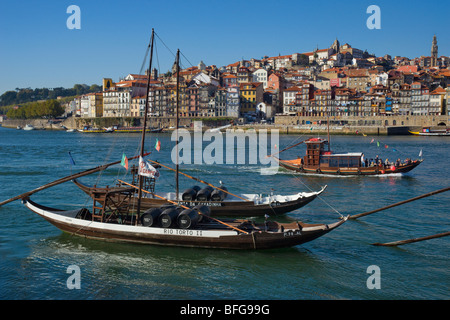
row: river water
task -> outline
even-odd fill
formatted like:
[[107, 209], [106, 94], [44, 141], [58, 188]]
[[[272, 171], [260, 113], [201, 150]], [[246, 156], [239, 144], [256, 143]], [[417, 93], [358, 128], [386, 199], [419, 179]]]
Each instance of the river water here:
[[[450, 236], [396, 247], [377, 247], [371, 243], [404, 240], [450, 231], [449, 205], [450, 193], [442, 193], [348, 222], [336, 230], [312, 242], [292, 248], [261, 251], [240, 251], [166, 247], [112, 243], [81, 238], [63, 233], [16, 201], [0, 207], [0, 299], [74, 299], [235, 300], [384, 300], [413, 299], [440, 300], [449, 298], [450, 272]], [[181, 165], [180, 171], [217, 185], [221, 179], [232, 193], [292, 194], [301, 191], [318, 190], [325, 185], [329, 186], [322, 195], [306, 206], [277, 219], [284, 220], [295, 219], [313, 223], [331, 223], [346, 215], [351, 215], [375, 209], [449, 186], [448, 157], [450, 149], [450, 139], [443, 137], [388, 136], [332, 136], [332, 149], [336, 152], [364, 152], [366, 157], [397, 158], [418, 158], [421, 150], [424, 162], [409, 174], [384, 177], [339, 177], [302, 175], [249, 163]], [[138, 134], [101, 134], [69, 133], [62, 131], [28, 131], [0, 128], [0, 201], [5, 200], [67, 175], [106, 163], [121, 160], [123, 152], [129, 157], [136, 155], [140, 139]], [[88, 197], [69, 181], [31, 196], [37, 203], [59, 208], [74, 208], [81, 205], [91, 206]], [[173, 166], [171, 159], [173, 144], [170, 133], [147, 136], [146, 145], [153, 159]], [[84, 183], [113, 186], [115, 179], [128, 179], [126, 170], [120, 166], [115, 166], [100, 174], [81, 178]], [[175, 187], [173, 172], [163, 168], [156, 188], [161, 191], [173, 191]], [[70, 276], [69, 266], [78, 266], [80, 271], [80, 288], [69, 289], [66, 282]], [[278, 150], [307, 138], [307, 136], [279, 135]], [[305, 155], [305, 146], [301, 145], [280, 154], [284, 159]], [[194, 182], [180, 177], [181, 189], [192, 186]], [[161, 151], [153, 149], [157, 138], [161, 143]], [[71, 166], [68, 154], [70, 150], [76, 164]], [[199, 147], [193, 146], [193, 153], [199, 152]]]

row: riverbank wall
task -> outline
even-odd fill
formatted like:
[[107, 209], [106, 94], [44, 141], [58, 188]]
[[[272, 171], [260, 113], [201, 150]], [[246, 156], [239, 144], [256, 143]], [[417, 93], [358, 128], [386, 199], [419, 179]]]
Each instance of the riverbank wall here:
[[[238, 122], [234, 119], [231, 128], [247, 130], [252, 129], [265, 129], [269, 132], [276, 129], [281, 134], [308, 134], [321, 135], [328, 134], [328, 127], [330, 134], [345, 135], [365, 134], [370, 135], [408, 135], [410, 131], [415, 131], [423, 127], [440, 128], [449, 126], [450, 116], [391, 116], [355, 117], [341, 117], [337, 116], [329, 117], [304, 117], [284, 115], [274, 117], [274, 123], [270, 124], [249, 123], [234, 125]], [[2, 126], [9, 128], [23, 127], [27, 124], [31, 124], [37, 129], [55, 130], [76, 129], [81, 129], [85, 126], [101, 128], [110, 127], [114, 125], [126, 126], [141, 126], [143, 121], [139, 118], [88, 118], [70, 117], [66, 119], [35, 119], [29, 120], [9, 119], [3, 121]], [[203, 118], [199, 119], [187, 118], [179, 118], [179, 126], [188, 129], [194, 129], [194, 121], [201, 121], [203, 130], [229, 125], [233, 119], [227, 118]], [[176, 117], [166, 117], [164, 118], [150, 118], [147, 125], [154, 128], [162, 128], [166, 131], [172, 131], [176, 125]], [[329, 127], [327, 121], [330, 121]]]

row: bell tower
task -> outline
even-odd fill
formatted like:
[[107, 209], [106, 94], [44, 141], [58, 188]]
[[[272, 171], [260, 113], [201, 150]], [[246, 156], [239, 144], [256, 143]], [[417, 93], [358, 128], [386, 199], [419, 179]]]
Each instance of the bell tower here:
[[436, 67], [437, 65], [438, 53], [438, 49], [436, 35], [434, 35], [432, 43], [431, 52], [431, 65], [432, 67]]

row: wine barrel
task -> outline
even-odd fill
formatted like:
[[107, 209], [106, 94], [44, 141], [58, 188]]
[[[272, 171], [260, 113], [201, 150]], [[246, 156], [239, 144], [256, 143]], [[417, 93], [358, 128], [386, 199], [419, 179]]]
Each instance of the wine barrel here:
[[199, 215], [197, 211], [193, 209], [186, 209], [181, 212], [178, 216], [177, 221], [179, 227], [183, 229], [188, 229], [196, 226], [196, 225], [199, 220]]
[[198, 222], [202, 222], [207, 221], [207, 216], [208, 218], [211, 214], [211, 212], [210, 207], [203, 205], [198, 205], [193, 208], [193, 209], [197, 211], [199, 214], [199, 218]]
[[191, 187], [193, 188], [189, 188], [184, 191], [182, 195], [182, 200], [185, 201], [194, 201], [196, 198], [197, 193], [200, 189], [200, 187], [196, 186]]
[[208, 201], [210, 198], [211, 194], [214, 189], [212, 187], [208, 186], [207, 186], [199, 191], [198, 192], [196, 196], [198, 202], [199, 201]]
[[174, 225], [176, 221], [177, 215], [178, 217], [178, 212], [177, 208], [173, 207], [165, 210], [160, 214], [159, 219], [162, 228], [168, 228]]
[[[226, 198], [227, 194], [225, 191], [227, 191], [227, 188], [223, 186], [220, 187], [222, 190], [215, 189], [211, 194], [211, 200], [214, 201], [222, 201]], [[224, 191], [222, 191], [223, 189]]]
[[141, 222], [143, 226], [151, 227], [156, 225], [159, 217], [162, 211], [161, 209], [157, 208], [150, 208], [143, 213], [141, 217]]

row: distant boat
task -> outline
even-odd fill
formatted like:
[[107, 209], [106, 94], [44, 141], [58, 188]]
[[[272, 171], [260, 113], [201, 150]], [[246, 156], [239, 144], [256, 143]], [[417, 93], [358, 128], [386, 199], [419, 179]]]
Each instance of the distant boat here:
[[16, 128], [17, 130], [21, 130], [23, 128], [21, 126], [17, 126]]
[[74, 132], [77, 130], [73, 129], [67, 129], [66, 132]]
[[440, 129], [434, 130], [430, 128], [432, 127], [423, 127], [421, 131], [409, 131], [410, 133], [414, 135], [427, 136], [450, 136], [450, 129], [446, 128], [444, 129]]
[[35, 127], [30, 124], [28, 124], [22, 129], [26, 131], [35, 130]]
[[[113, 128], [114, 132], [121, 133], [142, 133], [143, 127], [122, 127], [118, 125], [114, 125]], [[163, 131], [163, 128], [148, 128], [147, 127], [146, 132], [155, 133], [159, 133]]]
[[107, 132], [106, 129], [93, 128], [89, 126], [84, 126], [83, 129], [78, 129], [79, 132], [88, 133], [105, 133]]
[[420, 164], [424, 160], [408, 160], [403, 163], [392, 163], [386, 164], [382, 163], [366, 164], [363, 160], [363, 153], [359, 152], [335, 154], [329, 150], [327, 152], [323, 146], [328, 145], [328, 141], [320, 138], [312, 138], [301, 142], [306, 144], [306, 154], [303, 158], [299, 157], [291, 160], [283, 160], [275, 157], [281, 167], [290, 170], [303, 173], [307, 173], [321, 175], [325, 174], [332, 175], [383, 175], [395, 173], [405, 173], [410, 171]]

